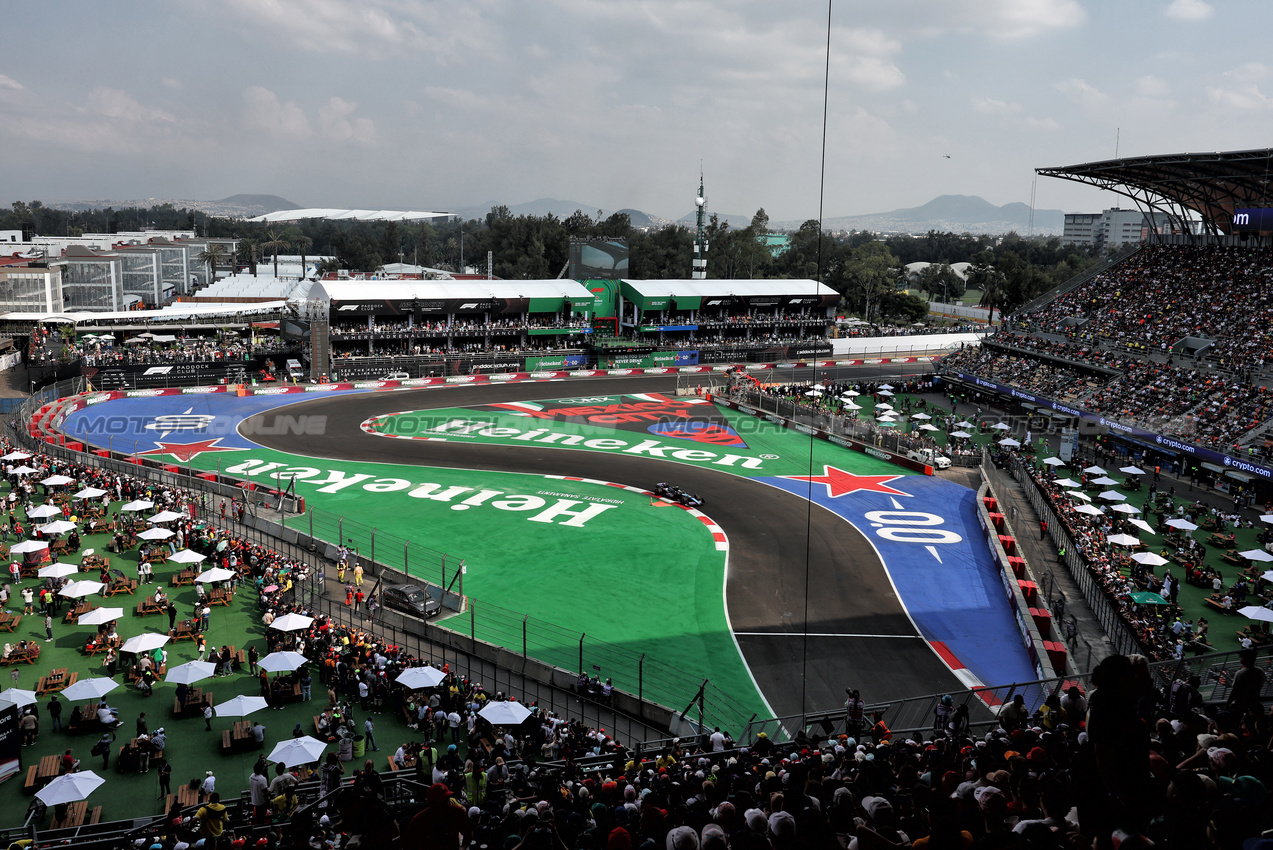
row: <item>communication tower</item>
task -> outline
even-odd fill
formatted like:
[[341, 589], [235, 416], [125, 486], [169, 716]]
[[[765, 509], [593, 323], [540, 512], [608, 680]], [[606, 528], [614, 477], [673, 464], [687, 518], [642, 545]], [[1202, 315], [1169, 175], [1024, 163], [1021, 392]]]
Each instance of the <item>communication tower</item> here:
[[692, 279], [699, 280], [706, 278], [707, 253], [709, 248], [705, 230], [705, 207], [706, 203], [702, 171], [700, 173], [700, 186], [695, 200], [696, 208], [696, 234], [694, 244], [694, 253]]

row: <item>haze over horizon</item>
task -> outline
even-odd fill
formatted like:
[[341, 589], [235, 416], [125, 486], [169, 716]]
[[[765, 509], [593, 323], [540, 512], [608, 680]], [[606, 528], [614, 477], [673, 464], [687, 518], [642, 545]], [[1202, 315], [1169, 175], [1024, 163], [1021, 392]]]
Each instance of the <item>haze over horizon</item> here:
[[[231, 0], [210, 6], [184, 1], [161, 7], [130, 0], [105, 5], [54, 1], [7, 8], [11, 40], [0, 63], [0, 134], [6, 153], [0, 188], [5, 200], [216, 199], [239, 193], [274, 194], [306, 206], [465, 210], [494, 199], [511, 206], [541, 198], [578, 198], [608, 209], [633, 208], [674, 220], [690, 211], [702, 164], [711, 210], [746, 215], [763, 206], [773, 221], [817, 217], [827, 5], [806, 0], [780, 7], [759, 2], [550, 0], [532, 5], [496, 0], [451, 5], [415, 0]], [[940, 195], [977, 195], [996, 205], [1029, 201], [1033, 169], [1109, 158], [1122, 156], [1267, 147], [1273, 75], [1263, 44], [1273, 7], [1213, 5], [1202, 0], [1123, 4], [1068, 0], [901, 0], [888, 4], [833, 2], [825, 214], [829, 218], [920, 206]], [[1119, 202], [1112, 194], [1045, 177], [1038, 182], [1036, 207], [1092, 212]]]

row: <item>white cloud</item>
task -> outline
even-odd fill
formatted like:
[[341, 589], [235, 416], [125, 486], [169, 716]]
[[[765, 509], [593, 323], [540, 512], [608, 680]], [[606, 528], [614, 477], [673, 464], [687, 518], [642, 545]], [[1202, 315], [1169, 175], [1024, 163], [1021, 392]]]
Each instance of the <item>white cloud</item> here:
[[1071, 78], [1056, 85], [1056, 89], [1081, 105], [1088, 107], [1100, 105], [1108, 101], [1109, 97], [1082, 79], [1078, 78]]
[[22, 90], [23, 86], [15, 80], [6, 75], [0, 74], [0, 89], [18, 90]]
[[1174, 0], [1164, 12], [1166, 17], [1183, 22], [1199, 22], [1207, 20], [1214, 16], [1215, 10], [1212, 6], [1202, 0]]
[[145, 107], [123, 91], [104, 87], [97, 87], [90, 92], [87, 102], [88, 109], [102, 116], [130, 125], [161, 124], [175, 124], [177, 120], [173, 115], [161, 109]]
[[1242, 111], [1267, 110], [1273, 105], [1273, 101], [1261, 92], [1258, 86], [1253, 83], [1229, 88], [1207, 87], [1207, 93], [1212, 102], [1219, 106]]
[[1012, 115], [1022, 111], [1022, 105], [1015, 103], [1010, 103], [983, 96], [972, 96], [971, 101], [974, 111], [982, 114], [995, 115]]
[[1141, 97], [1160, 98], [1169, 94], [1169, 88], [1165, 82], [1159, 78], [1152, 75], [1146, 75], [1138, 78], [1135, 82], [1135, 93]]
[[313, 131], [303, 110], [293, 102], [282, 104], [275, 93], [261, 86], [251, 86], [243, 92], [244, 111], [243, 115], [244, 125], [247, 129], [258, 130], [272, 137], [299, 140], [307, 139], [313, 135]]
[[1031, 132], [1058, 132], [1061, 128], [1058, 122], [1050, 118], [1039, 119], [1031, 117], [1027, 117], [1021, 123], [1022, 129]]
[[170, 89], [181, 89], [182, 85], [181, 81], [174, 78], [166, 77], [162, 79], [163, 86]]
[[[945, 24], [966, 32], [982, 33], [996, 39], [1011, 40], [1031, 38], [1056, 30], [1070, 29], [1081, 25], [1088, 19], [1085, 10], [1076, 0], [958, 0], [941, 4]], [[930, 14], [935, 10], [927, 10]]]
[[358, 104], [336, 97], [331, 97], [327, 104], [319, 109], [319, 117], [322, 135], [330, 140], [340, 143], [353, 142], [365, 145], [374, 144], [376, 135], [373, 122], [367, 118], [355, 118], [352, 122], [349, 118], [356, 109]]

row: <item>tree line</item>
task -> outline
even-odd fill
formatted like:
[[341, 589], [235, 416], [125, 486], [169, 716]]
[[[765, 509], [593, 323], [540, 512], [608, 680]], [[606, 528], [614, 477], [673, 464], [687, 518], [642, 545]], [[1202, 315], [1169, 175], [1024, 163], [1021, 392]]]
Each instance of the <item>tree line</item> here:
[[[678, 223], [658, 228], [635, 228], [626, 213], [590, 215], [580, 210], [567, 217], [512, 214], [506, 206], [496, 206], [482, 219], [412, 222], [306, 221], [284, 224], [254, 223], [213, 216], [167, 204], [148, 208], [104, 209], [69, 212], [31, 201], [0, 212], [0, 229], [27, 229], [39, 235], [77, 235], [146, 229], [187, 229], [207, 237], [231, 237], [240, 240], [237, 264], [252, 271], [281, 254], [330, 257], [324, 268], [372, 273], [390, 263], [403, 262], [454, 271], [469, 267], [484, 273], [490, 252], [493, 274], [504, 279], [546, 279], [566, 275], [571, 239], [626, 239], [630, 252], [628, 275], [633, 279], [689, 279], [692, 274], [694, 230]], [[931, 231], [921, 236], [905, 235], [878, 236], [865, 231], [831, 234], [819, 231], [817, 220], [808, 220], [779, 247], [766, 244], [770, 220], [762, 207], [745, 228], [734, 228], [714, 214], [707, 225], [709, 279], [818, 279], [843, 295], [843, 308], [870, 320], [917, 321], [927, 314], [927, 302], [906, 292], [907, 286], [936, 298], [959, 298], [967, 288], [981, 291], [981, 306], [1008, 312], [1084, 270], [1102, 257], [1100, 251], [1062, 245], [1058, 237], [987, 236]], [[907, 280], [903, 266], [920, 260], [932, 264], [915, 281]], [[970, 262], [966, 282], [953, 273], [949, 265]]]

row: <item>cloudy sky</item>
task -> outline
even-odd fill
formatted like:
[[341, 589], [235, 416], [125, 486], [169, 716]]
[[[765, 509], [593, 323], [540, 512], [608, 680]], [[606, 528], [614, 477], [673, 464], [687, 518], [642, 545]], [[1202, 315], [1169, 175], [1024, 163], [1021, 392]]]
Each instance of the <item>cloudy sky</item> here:
[[[762, 205], [775, 220], [817, 217], [827, 11], [824, 0], [237, 0], [102, 3], [16, 0], [4, 7], [7, 38], [0, 59], [0, 199], [218, 198], [237, 193], [275, 193], [304, 206], [441, 209], [559, 197], [608, 209], [632, 207], [675, 219], [690, 210], [702, 163], [711, 209], [749, 214]], [[940, 194], [977, 194], [996, 204], [1029, 201], [1033, 168], [1105, 159], [1129, 155], [1267, 147], [1273, 142], [1273, 62], [1267, 51], [1273, 4], [1164, 0], [833, 0], [825, 204], [826, 216], [868, 213], [921, 204]], [[1108, 207], [1114, 197], [1062, 181], [1040, 179], [1036, 206], [1076, 211]]]

